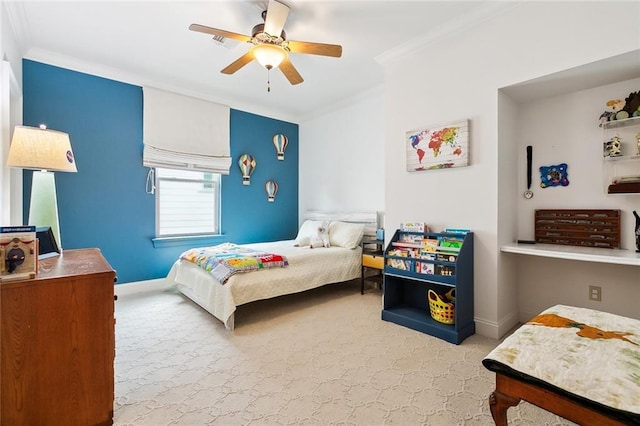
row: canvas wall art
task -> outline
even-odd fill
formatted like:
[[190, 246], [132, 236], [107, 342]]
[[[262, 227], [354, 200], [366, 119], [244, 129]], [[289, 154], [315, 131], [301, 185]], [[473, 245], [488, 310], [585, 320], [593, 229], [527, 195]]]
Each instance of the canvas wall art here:
[[462, 120], [448, 124], [429, 127], [406, 132], [406, 163], [407, 171], [413, 171], [430, 170], [465, 166], [469, 165], [469, 127], [468, 120]]

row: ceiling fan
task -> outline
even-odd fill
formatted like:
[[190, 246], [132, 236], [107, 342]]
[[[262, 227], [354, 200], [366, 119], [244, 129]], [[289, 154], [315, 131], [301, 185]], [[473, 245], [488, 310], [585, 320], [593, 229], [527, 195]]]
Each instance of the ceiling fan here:
[[220, 37], [228, 38], [250, 43], [253, 45], [248, 52], [220, 71], [225, 74], [233, 74], [254, 59], [268, 70], [279, 68], [292, 85], [302, 83], [303, 79], [289, 59], [289, 52], [334, 57], [340, 57], [342, 53], [342, 47], [338, 45], [299, 41], [287, 40], [283, 28], [290, 10], [288, 6], [276, 0], [269, 0], [267, 9], [261, 13], [264, 22], [254, 26], [249, 36], [193, 23], [189, 26], [190, 30]]

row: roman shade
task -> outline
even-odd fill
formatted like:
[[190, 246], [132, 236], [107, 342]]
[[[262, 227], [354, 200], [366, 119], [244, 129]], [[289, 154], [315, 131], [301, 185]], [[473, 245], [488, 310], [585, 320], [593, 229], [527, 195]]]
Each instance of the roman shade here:
[[228, 174], [231, 163], [229, 128], [230, 107], [150, 87], [143, 87], [144, 100], [143, 117], [143, 166], [173, 168]]

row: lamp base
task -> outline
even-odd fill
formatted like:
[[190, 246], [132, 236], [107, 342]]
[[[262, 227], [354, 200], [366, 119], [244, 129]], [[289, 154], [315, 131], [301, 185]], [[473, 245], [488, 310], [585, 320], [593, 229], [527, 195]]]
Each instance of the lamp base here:
[[28, 225], [37, 226], [50, 226], [60, 249], [62, 248], [61, 238], [59, 230], [59, 222], [56, 191], [55, 184], [55, 177], [53, 172], [43, 171], [33, 171]]

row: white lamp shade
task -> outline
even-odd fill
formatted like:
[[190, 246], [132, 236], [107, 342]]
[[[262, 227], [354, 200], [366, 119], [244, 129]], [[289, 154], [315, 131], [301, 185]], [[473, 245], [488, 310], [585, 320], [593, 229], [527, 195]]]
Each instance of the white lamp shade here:
[[77, 172], [75, 161], [68, 134], [66, 133], [45, 129], [23, 126], [16, 126], [14, 132], [8, 156], [7, 166], [26, 169], [68, 172]]
[[258, 44], [253, 47], [251, 51], [258, 62], [264, 67], [268, 69], [275, 68], [279, 66], [280, 64], [288, 55], [287, 51], [283, 48], [279, 46], [271, 44]]

